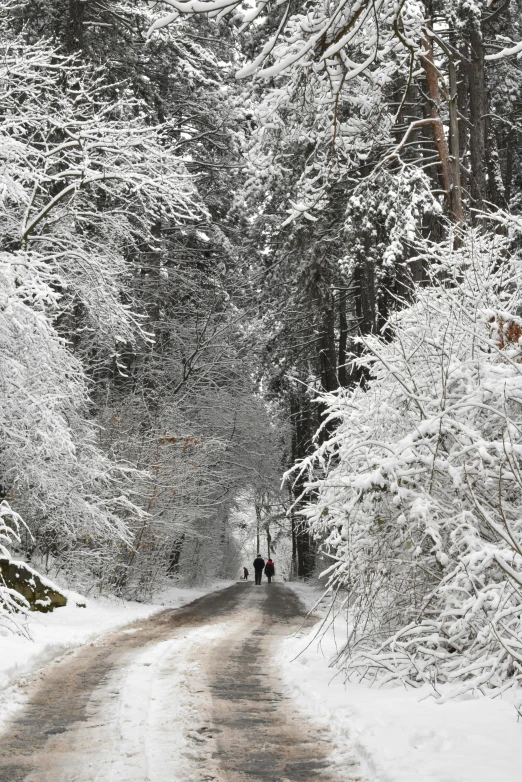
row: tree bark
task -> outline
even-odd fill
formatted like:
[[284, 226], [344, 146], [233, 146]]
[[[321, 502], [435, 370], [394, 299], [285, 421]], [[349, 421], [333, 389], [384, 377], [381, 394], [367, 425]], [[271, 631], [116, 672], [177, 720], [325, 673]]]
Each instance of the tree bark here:
[[322, 388], [327, 392], [333, 391], [338, 387], [337, 370], [337, 361], [335, 345], [335, 315], [333, 295], [329, 292], [325, 298], [322, 313], [322, 329], [320, 353], [321, 375]]
[[477, 208], [482, 208], [484, 203], [486, 191], [486, 131], [487, 97], [483, 38], [479, 21], [473, 18], [470, 23], [470, 54], [469, 77], [469, 108], [470, 130], [470, 157], [471, 177], [470, 188], [473, 205]]
[[84, 26], [86, 3], [79, 0], [69, 0], [69, 21], [67, 27], [67, 33], [65, 39], [65, 48], [68, 54], [81, 50], [84, 45]]
[[[356, 312], [359, 325], [359, 330], [361, 334], [369, 334], [375, 331], [376, 312], [375, 301], [375, 270], [372, 262], [365, 252], [365, 258], [360, 262], [355, 270], [354, 276], [354, 280], [356, 288]], [[369, 238], [365, 239], [366, 249], [369, 253]]]
[[457, 221], [463, 221], [464, 219], [461, 178], [461, 164], [460, 141], [458, 113], [458, 85], [457, 68], [453, 59], [449, 57], [449, 107], [450, 129], [450, 145], [452, 173], [451, 209], [454, 216]]
[[255, 505], [256, 521], [256, 553], [260, 553], [261, 549], [260, 537], [261, 517], [261, 513], [260, 508], [258, 503], [256, 501]]
[[441, 116], [441, 99], [439, 85], [439, 76], [434, 57], [432, 40], [427, 34], [424, 39], [425, 54], [422, 58], [422, 62], [426, 75], [427, 86], [430, 99], [429, 115], [433, 120], [432, 125], [433, 137], [439, 158], [443, 188], [445, 192], [448, 209], [454, 221], [459, 222], [464, 219], [461, 196], [460, 177], [460, 161], [456, 99], [456, 71], [452, 72], [450, 79], [453, 83], [454, 95], [450, 94], [449, 106], [450, 110], [450, 132], [453, 137], [453, 144], [458, 157], [451, 155]]
[[488, 153], [487, 158], [488, 186], [488, 192], [489, 200], [498, 207], [506, 208], [506, 200], [506, 193], [501, 171], [500, 164], [497, 135], [493, 126], [490, 118], [487, 118], [486, 125], [486, 136]]
[[341, 387], [347, 387], [348, 374], [346, 365], [347, 357], [348, 325], [346, 310], [346, 295], [341, 291], [339, 298], [339, 337], [338, 360], [338, 382]]
[[[459, 144], [459, 150], [461, 161], [465, 159], [468, 151], [469, 122], [468, 117], [468, 108], [469, 74], [467, 64], [461, 60], [458, 66], [457, 95], [458, 126]], [[461, 191], [464, 195], [468, 195], [468, 173], [465, 165], [459, 165], [461, 187]], [[467, 45], [463, 42], [462, 47], [463, 53], [467, 58], [468, 52]]]
[[513, 148], [516, 138], [516, 134], [512, 127], [505, 136], [506, 152], [506, 164], [505, 187], [506, 187], [505, 196], [508, 207], [511, 199], [512, 192], [513, 170]]
[[296, 526], [295, 517], [293, 511], [291, 513], [291, 527], [292, 549], [292, 558], [291, 571], [293, 576], [297, 576], [297, 549], [296, 530]]
[[[303, 578], [310, 577], [313, 573], [315, 566], [315, 544], [308, 530], [300, 520], [295, 519], [301, 503], [308, 501], [306, 496], [299, 500], [303, 490], [303, 480], [298, 480], [291, 488], [295, 504], [292, 516], [292, 534], [293, 554], [295, 558], [297, 578]], [[294, 463], [308, 454], [312, 443], [312, 430], [309, 412], [307, 408], [308, 400], [303, 394], [295, 394], [291, 400], [291, 411], [292, 425], [294, 430], [292, 438], [292, 462]]]

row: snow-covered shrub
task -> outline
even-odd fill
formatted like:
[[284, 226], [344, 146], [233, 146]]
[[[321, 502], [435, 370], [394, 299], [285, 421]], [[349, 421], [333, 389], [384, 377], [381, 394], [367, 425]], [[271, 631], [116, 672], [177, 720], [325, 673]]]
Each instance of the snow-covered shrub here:
[[[471, 231], [459, 246], [425, 244], [421, 249], [432, 270], [429, 284], [417, 289], [415, 303], [398, 311], [391, 319], [385, 337], [372, 336], [364, 339], [366, 386], [325, 396], [329, 416], [338, 424], [335, 432], [300, 469], [311, 472], [307, 490], [316, 495], [305, 511], [308, 523], [333, 561], [328, 571], [331, 587], [344, 593], [353, 631], [338, 660], [352, 673], [380, 681], [397, 680], [415, 687], [429, 681], [441, 699], [470, 690], [494, 697], [522, 677], [522, 262], [509, 254], [507, 239], [494, 234]], [[441, 682], [455, 686], [437, 690]]]

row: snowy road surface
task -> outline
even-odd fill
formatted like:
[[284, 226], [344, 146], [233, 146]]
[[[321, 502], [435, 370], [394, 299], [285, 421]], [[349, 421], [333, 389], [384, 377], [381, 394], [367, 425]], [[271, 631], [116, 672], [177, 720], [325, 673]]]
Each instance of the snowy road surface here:
[[294, 782], [312, 780], [349, 782], [366, 778], [357, 765], [341, 769], [333, 762], [331, 739], [327, 730], [320, 731], [301, 714], [284, 692], [273, 657], [276, 645], [302, 624], [305, 613], [296, 595], [280, 584], [258, 586], [240, 583], [220, 592], [208, 595], [181, 609], [169, 610], [102, 638], [52, 664], [35, 687], [25, 709], [0, 740], [0, 782], [202, 782]]

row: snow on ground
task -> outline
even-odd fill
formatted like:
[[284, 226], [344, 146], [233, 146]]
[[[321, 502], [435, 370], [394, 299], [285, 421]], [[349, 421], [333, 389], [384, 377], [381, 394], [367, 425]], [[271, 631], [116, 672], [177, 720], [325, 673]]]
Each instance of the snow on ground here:
[[175, 608], [183, 606], [204, 595], [231, 586], [236, 581], [217, 581], [208, 586], [197, 588], [170, 587], [154, 595], [152, 603], [140, 603], [107, 597], [87, 598], [71, 591], [64, 591], [68, 599], [68, 605], [46, 614], [36, 612], [30, 613], [28, 627], [31, 639], [16, 635], [0, 628], [0, 731], [4, 722], [11, 718], [25, 700], [24, 690], [27, 683], [26, 676], [49, 661], [108, 632], [115, 630], [136, 620], [144, 619], [165, 608]]
[[[517, 722], [517, 713], [508, 699], [489, 700], [482, 698], [451, 701], [439, 707], [429, 696], [427, 690], [375, 689], [359, 684], [343, 682], [342, 676], [328, 666], [328, 661], [346, 634], [346, 623], [339, 617], [323, 639], [315, 638], [318, 625], [306, 636], [290, 638], [284, 644], [280, 655], [283, 677], [301, 709], [317, 720], [320, 726], [331, 728], [335, 743], [333, 758], [336, 763], [352, 764], [355, 755], [362, 759], [370, 782], [521, 782], [522, 772], [519, 747], [522, 737], [522, 722]], [[290, 584], [310, 610], [321, 594], [319, 590], [303, 585]], [[320, 615], [325, 613], [325, 603], [315, 610]]]
[[230, 628], [225, 623], [188, 630], [180, 637], [161, 642], [139, 655], [125, 671], [121, 688], [116, 721], [119, 750], [117, 758], [111, 765], [111, 775], [105, 774], [103, 765], [95, 778], [141, 782], [145, 779], [157, 782], [194, 779], [193, 764], [201, 763], [203, 754], [207, 754], [205, 737], [187, 730], [192, 725], [200, 727], [205, 710], [204, 699], [208, 692], [199, 662], [190, 657], [196, 646], [208, 647], [222, 638]]
[[147, 780], [166, 782], [201, 779], [202, 763], [210, 779], [217, 779], [217, 766], [200, 727], [210, 723], [210, 696], [204, 673], [198, 660], [202, 650], [218, 642], [230, 629], [226, 623], [189, 629], [183, 628], [180, 635], [155, 644], [141, 652], [129, 655], [127, 663], [113, 670], [107, 680], [98, 688], [87, 712], [86, 721], [77, 727], [72, 752], [69, 735], [64, 734], [56, 738], [52, 756], [52, 772], [60, 779], [88, 780], [92, 782], [143, 782]]

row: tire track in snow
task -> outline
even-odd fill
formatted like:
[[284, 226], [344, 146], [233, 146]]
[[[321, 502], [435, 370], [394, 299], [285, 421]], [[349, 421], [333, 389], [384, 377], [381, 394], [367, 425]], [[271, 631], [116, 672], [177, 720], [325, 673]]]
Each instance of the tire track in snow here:
[[331, 761], [332, 744], [327, 734], [318, 732], [294, 706], [284, 691], [272, 661], [275, 645], [302, 623], [305, 613], [295, 594], [278, 584], [255, 587], [247, 582], [207, 596], [182, 609], [170, 610], [105, 637], [54, 663], [37, 684], [27, 706], [0, 741], [0, 782], [256, 782], [304, 782], [313, 780], [350, 782], [363, 777], [352, 774], [344, 775]]

